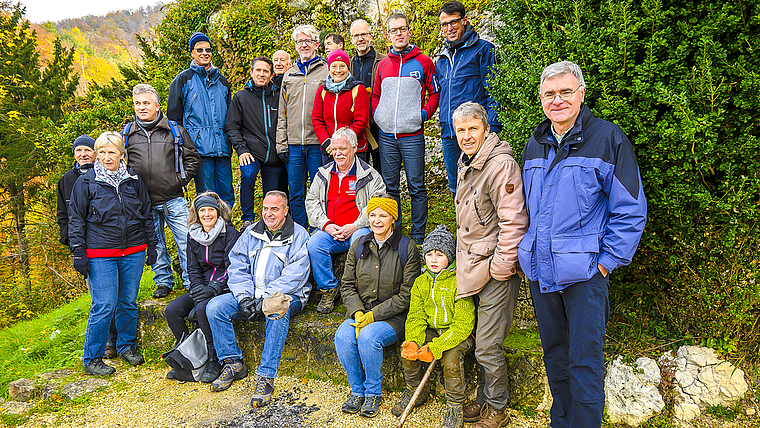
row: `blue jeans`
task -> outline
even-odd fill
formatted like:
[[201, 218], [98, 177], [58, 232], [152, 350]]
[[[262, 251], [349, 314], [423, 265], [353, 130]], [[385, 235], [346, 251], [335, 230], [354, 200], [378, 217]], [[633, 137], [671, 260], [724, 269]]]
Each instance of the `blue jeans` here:
[[[112, 319], [111, 324], [109, 330], [109, 338], [107, 344], [107, 345], [111, 345], [115, 346], [116, 345], [117, 337], [117, 333], [115, 323]], [[91, 286], [90, 279], [88, 276], [85, 280], [88, 290], [91, 294]]]
[[318, 230], [308, 239], [307, 246], [312, 268], [313, 277], [318, 290], [331, 290], [339, 285], [333, 271], [332, 254], [344, 252], [349, 250], [351, 244], [356, 240], [366, 235], [370, 232], [370, 228], [362, 228], [354, 232], [348, 240], [341, 241], [337, 241], [328, 233], [322, 230]]
[[442, 138], [442, 148], [445, 168], [447, 173], [448, 187], [452, 193], [456, 193], [458, 161], [461, 156], [461, 151], [456, 137], [450, 138]]
[[230, 157], [202, 157], [200, 166], [195, 177], [196, 194], [200, 194], [207, 191], [211, 191], [217, 193], [219, 197], [227, 203], [231, 209], [234, 205], [234, 191], [232, 185], [232, 170]]
[[103, 355], [109, 336], [109, 328], [113, 319], [117, 330], [117, 350], [120, 354], [136, 345], [136, 337], [138, 310], [136, 301], [145, 262], [146, 254], [145, 250], [122, 257], [102, 257], [90, 259], [90, 288], [92, 304], [86, 329], [84, 345], [83, 364], [87, 365], [94, 359]]
[[290, 197], [290, 213], [294, 221], [308, 230], [309, 227], [305, 209], [305, 201], [307, 172], [310, 181], [313, 181], [319, 167], [322, 166], [322, 153], [319, 145], [289, 145], [289, 160], [287, 166], [288, 181]]
[[381, 321], [371, 323], [362, 329], [357, 340], [354, 327], [350, 325], [355, 320], [347, 318], [336, 331], [334, 342], [337, 354], [344, 369], [353, 394], [361, 397], [382, 396], [382, 374], [381, 369], [383, 361], [383, 348], [399, 341], [396, 332], [388, 323]]
[[[219, 361], [229, 358], [239, 360], [243, 358], [241, 349], [239, 347], [236, 339], [232, 320], [238, 320], [242, 319], [238, 311], [238, 303], [232, 292], [215, 297], [206, 305], [206, 313], [213, 336], [213, 341]], [[290, 304], [288, 312], [277, 320], [265, 319], [265, 338], [260, 365], [256, 371], [257, 375], [272, 378], [276, 377], [291, 318], [301, 310], [301, 300], [296, 296], [290, 296], [294, 298]]]
[[530, 286], [533, 303], [542, 345], [549, 386], [553, 397], [551, 412], [551, 426], [557, 428], [600, 427], [605, 403], [604, 384], [604, 358], [605, 330], [609, 315], [609, 302], [608, 298], [609, 278], [598, 273], [589, 280], [571, 285], [563, 290], [551, 293], [540, 293], [539, 282], [531, 281]]
[[410, 235], [413, 241], [421, 243], [424, 239], [428, 215], [428, 197], [425, 185], [425, 143], [423, 135], [395, 139], [393, 136], [380, 133], [379, 147], [382, 167], [382, 176], [387, 188], [387, 192], [396, 199], [399, 204], [399, 216], [396, 226], [400, 228], [402, 218], [400, 206], [399, 188], [401, 164], [403, 163], [411, 198], [412, 224]]
[[254, 197], [256, 178], [261, 171], [262, 189], [263, 196], [271, 190], [285, 190], [280, 188], [280, 179], [284, 169], [285, 165], [280, 163], [275, 163], [274, 165], [264, 164], [256, 158], [255, 160], [247, 165], [240, 167], [241, 176], [240, 191], [240, 204], [242, 212], [241, 221], [249, 220], [254, 221]]
[[180, 196], [160, 205], [152, 205], [152, 213], [155, 233], [158, 239], [157, 249], [157, 262], [150, 267], [154, 273], [154, 284], [173, 288], [174, 282], [171, 266], [171, 259], [167, 249], [164, 228], [165, 223], [169, 226], [176, 244], [182, 270], [182, 279], [184, 288], [189, 290], [189, 277], [187, 271], [187, 256], [188, 216], [188, 206], [186, 200]]

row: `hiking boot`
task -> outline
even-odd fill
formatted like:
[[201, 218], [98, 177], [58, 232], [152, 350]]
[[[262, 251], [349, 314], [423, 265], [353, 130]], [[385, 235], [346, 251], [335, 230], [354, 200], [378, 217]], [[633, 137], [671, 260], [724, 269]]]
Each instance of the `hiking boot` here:
[[210, 383], [217, 379], [221, 375], [222, 367], [216, 358], [209, 358], [203, 373], [199, 379], [200, 382], [205, 383]]
[[241, 223], [240, 230], [241, 232], [245, 231], [247, 228], [253, 224], [254, 224], [254, 221], [250, 220], [245, 220]]
[[471, 402], [463, 406], [463, 418], [464, 422], [472, 423], [477, 422], [480, 417], [480, 414], [482, 409], [482, 405], [475, 402]]
[[140, 365], [146, 363], [142, 355], [136, 353], [135, 348], [130, 348], [121, 354], [121, 359], [131, 365], [134, 366]]
[[502, 411], [496, 411], [489, 403], [485, 403], [481, 411], [480, 419], [475, 424], [473, 428], [502, 428], [507, 426], [510, 421], [510, 417], [506, 409]]
[[165, 285], [158, 285], [156, 289], [153, 294], [153, 297], [158, 299], [159, 298], [164, 298], [168, 296], [169, 294], [173, 292], [173, 289]]
[[104, 356], [105, 359], [115, 359], [118, 355], [116, 348], [114, 344], [110, 343], [106, 345]]
[[361, 409], [365, 399], [362, 397], [352, 394], [351, 394], [349, 398], [343, 403], [341, 410], [345, 413], [352, 414], [356, 414]]
[[173, 380], [177, 379], [176, 378], [176, 373], [174, 369], [171, 369], [166, 375], [166, 379]]
[[101, 358], [95, 358], [87, 365], [84, 368], [85, 373], [92, 376], [108, 376], [114, 373], [116, 370], [112, 367], [104, 363]]
[[234, 361], [230, 358], [224, 360], [224, 366], [219, 377], [211, 383], [212, 391], [216, 392], [220, 392], [228, 389], [235, 380], [239, 380], [244, 378], [248, 375], [248, 370], [243, 360], [238, 360]]
[[364, 417], [370, 418], [375, 417], [378, 413], [380, 405], [382, 401], [382, 396], [366, 396], [362, 406], [360, 410], [360, 415]]
[[457, 404], [449, 403], [447, 401], [446, 408], [446, 412], [442, 423], [440, 428], [462, 428], [464, 424], [463, 417], [463, 407], [461, 403]]
[[334, 303], [337, 298], [339, 294], [338, 286], [328, 290], [322, 290], [322, 296], [316, 310], [319, 313], [326, 314], [332, 312], [334, 308]]
[[[391, 410], [391, 412], [394, 416], [399, 417], [407, 407], [416, 389], [408, 385], [398, 401]], [[427, 400], [428, 392], [424, 387], [414, 404], [413, 408], [419, 407], [424, 404]]]
[[269, 378], [262, 376], [257, 376], [256, 383], [251, 401], [251, 407], [261, 407], [265, 406], [270, 403], [271, 396], [274, 391], [274, 378]]

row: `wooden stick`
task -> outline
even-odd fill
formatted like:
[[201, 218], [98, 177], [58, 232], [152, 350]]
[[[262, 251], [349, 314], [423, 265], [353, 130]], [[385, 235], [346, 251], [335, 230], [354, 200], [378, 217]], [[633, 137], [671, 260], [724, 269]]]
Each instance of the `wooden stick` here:
[[414, 404], [421, 393], [429, 378], [436, 364], [437, 360], [434, 359], [430, 364], [420, 383], [413, 394], [410, 400], [405, 409], [399, 418], [397, 428], [402, 428], [405, 421], [414, 406]]

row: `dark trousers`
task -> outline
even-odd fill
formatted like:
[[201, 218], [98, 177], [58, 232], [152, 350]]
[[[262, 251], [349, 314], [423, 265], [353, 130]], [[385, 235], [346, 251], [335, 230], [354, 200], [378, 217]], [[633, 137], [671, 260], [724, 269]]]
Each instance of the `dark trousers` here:
[[185, 319], [191, 311], [195, 307], [198, 324], [205, 336], [208, 351], [210, 356], [215, 356], [211, 330], [206, 313], [206, 305], [211, 299], [206, 300], [196, 305], [188, 292], [171, 301], [166, 307], [165, 312], [167, 323], [177, 341], [181, 340], [181, 337], [189, 335], [189, 333]]
[[605, 401], [604, 388], [604, 360], [605, 330], [609, 315], [609, 302], [608, 297], [609, 279], [598, 273], [588, 281], [574, 284], [560, 291], [551, 293], [540, 293], [539, 282], [530, 282], [530, 288], [544, 354], [544, 361], [553, 398], [551, 413], [551, 427], [556, 428], [600, 428]]
[[[443, 369], [445, 396], [448, 403], [455, 404], [460, 404], [464, 402], [465, 398], [465, 385], [463, 361], [465, 356], [474, 348], [475, 342], [471, 335], [469, 337], [453, 348], [443, 352], [440, 362]], [[412, 388], [417, 388], [421, 381], [427, 366], [428, 365], [417, 360], [413, 361], [402, 358], [406, 383]], [[429, 343], [434, 338], [440, 336], [436, 330], [428, 328], [426, 331], [426, 339], [425, 344]]]

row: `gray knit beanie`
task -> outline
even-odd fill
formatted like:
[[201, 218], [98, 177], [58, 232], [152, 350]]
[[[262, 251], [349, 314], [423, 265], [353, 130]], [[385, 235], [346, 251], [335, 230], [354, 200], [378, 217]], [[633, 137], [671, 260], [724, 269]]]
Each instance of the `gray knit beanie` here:
[[455, 259], [456, 243], [456, 239], [453, 234], [450, 233], [445, 225], [441, 224], [428, 234], [423, 243], [422, 250], [423, 256], [430, 251], [437, 250], [445, 254], [448, 259], [450, 265]]

